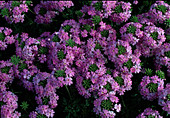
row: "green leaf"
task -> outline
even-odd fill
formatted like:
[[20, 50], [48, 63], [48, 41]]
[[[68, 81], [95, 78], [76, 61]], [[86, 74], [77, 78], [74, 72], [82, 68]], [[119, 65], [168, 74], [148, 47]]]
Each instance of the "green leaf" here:
[[102, 47], [98, 42], [95, 46], [95, 50], [98, 49], [102, 49]]
[[24, 3], [28, 6], [31, 5], [32, 1], [27, 1]]
[[22, 109], [26, 111], [28, 109], [29, 103], [28, 105], [27, 101], [23, 101], [20, 106], [21, 106]]
[[95, 17], [94, 15], [92, 20], [94, 24], [98, 24], [102, 21], [101, 20], [100, 16], [95, 15]]
[[3, 10], [2, 8], [0, 15], [1, 13], [2, 17], [8, 16], [9, 18], [9, 9], [5, 8]]
[[66, 75], [65, 71], [63, 70], [57, 70], [54, 75], [56, 76], [54, 77], [65, 77]]
[[66, 46], [74, 47], [75, 46], [75, 42], [71, 39], [69, 39], [65, 42], [67, 43]]
[[74, 13], [79, 17], [82, 17], [83, 15], [83, 13], [79, 10]]
[[125, 47], [121, 45], [119, 45], [117, 46], [118, 50], [118, 55], [124, 54], [126, 51]]
[[91, 26], [87, 24], [85, 24], [84, 26], [83, 24], [82, 30], [87, 30], [87, 32], [90, 32], [91, 30]]
[[83, 86], [86, 90], [90, 88], [92, 83], [90, 79], [83, 79], [83, 83], [82, 84]]
[[124, 83], [124, 82], [123, 78], [119, 77], [120, 76], [115, 77], [114, 81], [115, 80], [121, 87]]
[[153, 74], [153, 70], [152, 70], [148, 68], [147, 70], [145, 67], [145, 74], [149, 76], [152, 76]]
[[109, 34], [109, 31], [108, 30], [105, 30], [101, 31], [101, 36], [104, 37], [108, 38]]
[[48, 48], [46, 47], [41, 47], [38, 51], [39, 54], [47, 54], [48, 52]]
[[132, 16], [130, 20], [132, 22], [139, 22], [138, 19], [138, 17], [134, 16]]
[[59, 42], [60, 41], [60, 37], [59, 39], [58, 35], [56, 35], [52, 38], [53, 42]]
[[168, 27], [170, 27], [170, 18], [165, 20], [165, 25]]
[[116, 6], [114, 10], [116, 13], [120, 13], [123, 12], [122, 6], [121, 5], [117, 5], [119, 6]]
[[164, 79], [165, 79], [165, 75], [163, 71], [159, 70], [155, 72], [157, 73], [156, 74], [159, 78]]
[[38, 114], [37, 117], [38, 118], [46, 118], [46, 116], [42, 114]]
[[113, 109], [113, 103], [109, 100], [103, 100], [101, 103], [101, 107], [107, 110], [111, 110], [112, 107]]
[[96, 64], [92, 64], [90, 65], [88, 70], [91, 71], [95, 72], [95, 71], [99, 69], [97, 65]]
[[1, 68], [1, 72], [4, 73], [8, 74], [8, 73], [10, 69], [10, 68], [11, 67], [7, 66], [3, 68]]
[[28, 64], [22, 63], [21, 64], [18, 68], [21, 73], [23, 70], [28, 68], [27, 65]]
[[158, 36], [158, 32], [153, 32], [152, 34], [151, 32], [151, 37], [155, 40], [157, 40]]
[[15, 7], [20, 5], [20, 2], [18, 1], [13, 1], [11, 5], [13, 6], [11, 7]]
[[124, 62], [124, 66], [125, 66], [130, 69], [131, 68], [133, 67], [133, 63], [130, 58], [125, 64]]
[[63, 28], [65, 32], [69, 32], [72, 27], [73, 26], [67, 25], [63, 27]]
[[164, 14], [166, 13], [167, 8], [163, 5], [159, 5], [155, 8], [160, 11]]
[[19, 63], [21, 59], [20, 59], [18, 55], [16, 58], [16, 55], [13, 55], [11, 58], [11, 63], [15, 64], [13, 65], [18, 65], [18, 63]]
[[47, 12], [47, 10], [45, 8], [41, 7], [39, 11], [39, 14], [42, 15], [46, 14]]
[[167, 100], [170, 101], [170, 94], [167, 94]]
[[111, 75], [112, 73], [110, 69], [107, 69], [106, 74], [107, 74]]
[[43, 88], [46, 86], [47, 82], [46, 78], [45, 80], [39, 82], [40, 85], [44, 87]]
[[50, 101], [49, 97], [44, 97], [42, 101], [43, 101], [43, 105], [48, 105], [49, 99]]
[[147, 87], [151, 93], [157, 92], [158, 86], [158, 84], [156, 83], [150, 83], [146, 85], [146, 89]]
[[131, 25], [127, 28], [127, 32], [130, 33], [135, 34], [136, 28], [136, 27], [132, 25], [131, 27]]
[[104, 87], [109, 93], [112, 89], [111, 85], [108, 81], [107, 83]]
[[4, 33], [0, 33], [0, 39], [2, 42], [5, 38], [5, 34]]
[[65, 55], [63, 51], [58, 51], [57, 56], [59, 60], [61, 60], [65, 58]]
[[170, 51], [168, 51], [164, 53], [166, 57], [167, 56], [169, 59], [170, 57]]
[[103, 2], [101, 1], [99, 2], [98, 2], [94, 4], [95, 10], [101, 11], [103, 8]]

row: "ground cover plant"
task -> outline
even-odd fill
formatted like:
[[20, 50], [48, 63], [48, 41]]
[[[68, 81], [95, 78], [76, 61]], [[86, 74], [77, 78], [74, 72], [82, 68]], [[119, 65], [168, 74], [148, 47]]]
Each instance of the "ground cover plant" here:
[[0, 1], [0, 110], [0, 118], [94, 118], [166, 118], [170, 117], [170, 85], [169, 81], [170, 75], [170, 1], [138, 1], [136, 0], [122, 1], [30, 1], [19, 0], [21, 1]]

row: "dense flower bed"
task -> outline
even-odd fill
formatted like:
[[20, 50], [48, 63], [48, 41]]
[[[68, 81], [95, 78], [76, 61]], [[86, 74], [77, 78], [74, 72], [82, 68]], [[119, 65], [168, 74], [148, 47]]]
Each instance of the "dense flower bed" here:
[[[137, 0], [129, 2], [121, 1], [81, 1], [80, 8], [76, 5], [74, 1], [47, 1], [35, 2], [23, 1], [0, 1], [0, 13], [3, 23], [0, 27], [0, 96], [1, 118], [43, 118], [60, 117], [61, 113], [56, 110], [65, 107], [63, 112], [68, 113], [67, 117], [79, 117], [78, 113], [82, 110], [81, 117], [94, 117], [111, 118], [118, 117], [127, 118], [125, 117], [150, 118], [152, 117], [157, 118], [167, 117], [170, 113], [170, 89], [169, 85], [170, 71], [170, 4], [165, 1], [146, 2], [150, 8], [147, 12], [141, 12], [133, 11], [139, 4]], [[125, 102], [131, 98], [127, 94], [131, 91], [136, 91], [137, 101], [142, 99], [155, 105], [141, 109], [136, 116], [132, 115], [126, 115], [129, 109]], [[27, 94], [27, 92], [32, 94], [33, 98], [21, 97]], [[78, 99], [74, 99], [74, 94], [77, 94], [75, 98], [79, 96], [82, 101], [77, 103]], [[96, 114], [91, 113], [87, 109], [85, 114], [83, 110], [89, 108]], [[31, 30], [32, 27], [39, 30]], [[72, 103], [67, 102], [72, 99]], [[31, 16], [35, 15], [34, 20]], [[87, 101], [84, 104], [82, 100]], [[60, 104], [63, 100], [63, 106]], [[5, 56], [6, 52], [9, 57]], [[26, 103], [30, 101], [34, 103]], [[13, 48], [8, 50], [11, 46]], [[82, 104], [80, 108], [77, 107]], [[66, 100], [63, 96], [66, 96]]]

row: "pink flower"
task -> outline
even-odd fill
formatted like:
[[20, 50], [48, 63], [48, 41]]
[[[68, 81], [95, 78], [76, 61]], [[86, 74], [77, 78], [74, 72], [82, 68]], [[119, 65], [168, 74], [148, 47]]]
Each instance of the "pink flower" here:
[[121, 104], [117, 105], [119, 104], [115, 104], [114, 107], [118, 113], [119, 112], [121, 111]]

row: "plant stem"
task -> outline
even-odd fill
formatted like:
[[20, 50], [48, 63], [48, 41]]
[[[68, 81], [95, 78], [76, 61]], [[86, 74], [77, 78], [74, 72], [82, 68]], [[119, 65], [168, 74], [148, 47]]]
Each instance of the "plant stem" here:
[[70, 99], [72, 99], [68, 88], [65, 84], [65, 86], [67, 91], [69, 95]]

